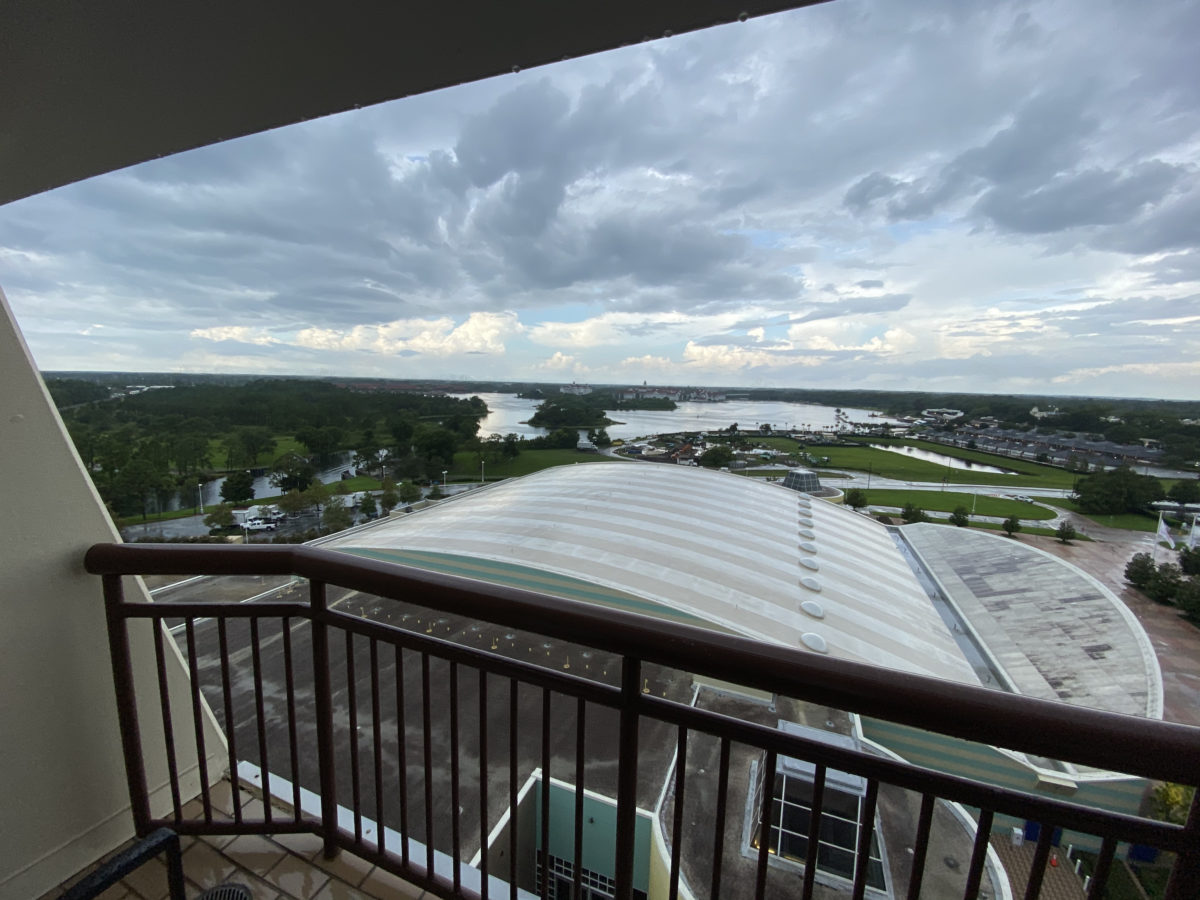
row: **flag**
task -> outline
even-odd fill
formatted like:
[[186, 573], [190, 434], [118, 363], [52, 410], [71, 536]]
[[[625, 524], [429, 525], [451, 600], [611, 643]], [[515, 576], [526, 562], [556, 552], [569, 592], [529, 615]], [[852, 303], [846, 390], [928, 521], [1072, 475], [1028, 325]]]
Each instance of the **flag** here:
[[1160, 516], [1157, 531], [1157, 536], [1158, 540], [1165, 541], [1172, 550], [1175, 546], [1175, 542], [1171, 535], [1168, 527], [1164, 521], [1160, 512]]

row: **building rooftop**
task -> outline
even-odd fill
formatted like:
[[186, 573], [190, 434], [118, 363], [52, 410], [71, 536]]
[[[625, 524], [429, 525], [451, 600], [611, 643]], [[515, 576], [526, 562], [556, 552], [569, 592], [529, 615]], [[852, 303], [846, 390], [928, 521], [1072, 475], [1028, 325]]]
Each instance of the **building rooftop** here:
[[954, 529], [926, 523], [902, 527], [903, 535], [987, 650], [1011, 686], [1021, 694], [1126, 714], [1162, 718], [1162, 681], [1157, 659], [1147, 635], [1123, 603], [1095, 579], [1073, 566], [1025, 543], [972, 529]]
[[[884, 527], [851, 511], [747, 478], [702, 469], [661, 466], [623, 465], [562, 467], [502, 483], [411, 516], [390, 519], [331, 541], [323, 546], [373, 558], [442, 569], [488, 581], [529, 587], [529, 579], [544, 579], [539, 588], [572, 599], [592, 600], [598, 588], [606, 592], [605, 600], [645, 614], [693, 618], [711, 627], [764, 641], [824, 652], [836, 657], [973, 684], [979, 681]], [[543, 581], [558, 576], [554, 587]]]

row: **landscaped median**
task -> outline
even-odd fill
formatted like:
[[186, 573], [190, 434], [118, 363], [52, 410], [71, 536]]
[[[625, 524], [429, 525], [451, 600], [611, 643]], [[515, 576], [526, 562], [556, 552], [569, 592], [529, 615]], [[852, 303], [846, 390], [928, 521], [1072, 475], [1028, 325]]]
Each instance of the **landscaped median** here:
[[950, 513], [962, 506], [970, 513], [976, 516], [1004, 518], [1014, 515], [1023, 520], [1046, 520], [1056, 518], [1055, 512], [1037, 504], [979, 493], [975, 494], [951, 491], [886, 489], [863, 490], [867, 497], [868, 504], [873, 507], [881, 506], [899, 508], [910, 503], [924, 510]]

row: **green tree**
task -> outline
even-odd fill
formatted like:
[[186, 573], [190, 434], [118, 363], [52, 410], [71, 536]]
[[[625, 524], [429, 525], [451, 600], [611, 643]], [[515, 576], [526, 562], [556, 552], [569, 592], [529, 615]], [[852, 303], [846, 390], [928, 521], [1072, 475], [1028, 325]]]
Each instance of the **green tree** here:
[[518, 434], [512, 433], [504, 435], [503, 444], [503, 457], [506, 459], [515, 459], [521, 453], [521, 440]]
[[1200, 579], [1193, 577], [1184, 579], [1176, 590], [1175, 603], [1192, 622], [1200, 622]]
[[235, 521], [232, 504], [223, 503], [211, 508], [204, 520], [204, 524], [213, 532], [232, 527]]
[[1180, 479], [1173, 484], [1167, 495], [1169, 499], [1179, 504], [1196, 503], [1200, 502], [1200, 479]]
[[1072, 523], [1065, 519], [1058, 527], [1055, 533], [1058, 540], [1064, 544], [1068, 544], [1077, 537], [1077, 533]]
[[378, 501], [380, 509], [383, 515], [388, 515], [398, 504], [401, 499], [394, 480], [386, 477], [383, 481], [383, 489]]
[[1151, 794], [1152, 813], [1155, 818], [1169, 823], [1184, 825], [1195, 796], [1196, 788], [1192, 786], [1164, 782], [1156, 784]]
[[276, 444], [276, 440], [270, 429], [264, 426], [244, 426], [235, 431], [234, 440], [240, 452], [240, 456], [246, 465], [252, 466], [256, 464], [259, 456], [274, 449]]
[[322, 510], [329, 501], [332, 492], [328, 486], [318, 480], [314, 480], [302, 493], [306, 506], [316, 509], [319, 524], [322, 519]]
[[956, 507], [949, 517], [948, 521], [957, 527], [967, 527], [970, 522], [970, 515], [968, 509], [961, 505]]
[[705, 450], [698, 459], [699, 465], [711, 468], [720, 468], [729, 466], [734, 458], [734, 453], [726, 444], [714, 444]]
[[1179, 553], [1179, 564], [1181, 569], [1184, 574], [1193, 576], [1200, 575], [1200, 545], [1194, 548], [1190, 548], [1185, 545], [1180, 548]]
[[1144, 593], [1152, 600], [1161, 604], [1168, 604], [1172, 603], [1183, 582], [1183, 576], [1179, 567], [1171, 563], [1166, 563], [1157, 567], [1154, 575], [1144, 589]]
[[1149, 585], [1155, 574], [1157, 568], [1151, 555], [1146, 553], [1140, 553], [1134, 555], [1127, 564], [1124, 570], [1124, 575], [1127, 581], [1136, 588], [1143, 590]]
[[869, 501], [866, 492], [857, 488], [852, 488], [845, 493], [844, 503], [857, 511], [869, 506]]
[[1002, 523], [1003, 530], [1011, 537], [1015, 537], [1016, 533], [1022, 530], [1022, 526], [1020, 520], [1016, 515], [1012, 515]]
[[427, 495], [427, 499], [432, 500], [438, 500], [442, 499], [444, 495], [440, 484], [435, 482]]
[[349, 528], [353, 523], [353, 514], [348, 507], [339, 502], [335, 502], [328, 505], [325, 509], [323, 519], [323, 527], [330, 532], [338, 532]]
[[290, 451], [283, 454], [274, 461], [270, 478], [271, 483], [279, 488], [285, 493], [290, 490], [295, 489], [302, 491], [306, 489], [316, 476], [316, 469], [306, 458], [294, 452]]
[[410, 504], [419, 500], [421, 496], [420, 488], [415, 484], [411, 482], [403, 482], [399, 488], [399, 497], [400, 501], [406, 504]]
[[249, 471], [241, 470], [229, 474], [221, 485], [220, 494], [223, 500], [232, 504], [238, 504], [252, 499], [255, 494], [253, 483], [254, 479]]
[[375, 518], [378, 513], [378, 508], [375, 496], [369, 492], [365, 492], [359, 506], [360, 511], [368, 518]]
[[281, 512], [289, 516], [297, 516], [308, 508], [308, 502], [304, 495], [301, 491], [293, 488], [282, 495], [276, 500], [276, 504]]
[[334, 426], [323, 426], [306, 428], [296, 433], [295, 439], [306, 447], [313, 456], [321, 463], [328, 462], [331, 456], [342, 447], [345, 437], [345, 432], [341, 428]]
[[387, 427], [393, 438], [399, 456], [408, 456], [412, 451], [413, 438], [417, 424], [417, 420], [412, 414], [402, 413], [387, 420]]
[[925, 511], [910, 502], [905, 504], [901, 512], [901, 517], [905, 523], [909, 524], [929, 521], [928, 517]]
[[1109, 471], [1099, 471], [1078, 480], [1076, 487], [1076, 501], [1084, 512], [1096, 514], [1115, 514], [1140, 511], [1153, 502], [1164, 498], [1161, 482], [1152, 476], [1138, 474], [1126, 465]]
[[413, 440], [413, 445], [418, 455], [430, 466], [447, 466], [451, 464], [461, 439], [460, 435], [454, 431], [440, 426], [434, 426], [423, 423], [417, 427]]

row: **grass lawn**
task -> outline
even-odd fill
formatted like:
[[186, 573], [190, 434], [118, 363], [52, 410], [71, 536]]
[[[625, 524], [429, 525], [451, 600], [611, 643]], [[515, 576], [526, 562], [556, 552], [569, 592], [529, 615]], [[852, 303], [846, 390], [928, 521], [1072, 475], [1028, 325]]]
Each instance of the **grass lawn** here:
[[[524, 450], [514, 459], [485, 463], [485, 474], [488, 481], [530, 474], [550, 467], [580, 463], [621, 462], [600, 454], [569, 449]], [[479, 455], [471, 450], [455, 453], [454, 463], [448, 476], [450, 481], [479, 481]]]
[[1095, 515], [1082, 512], [1075, 502], [1066, 498], [1043, 498], [1044, 502], [1081, 515], [1103, 526], [1120, 529], [1143, 532], [1154, 532], [1157, 527], [1157, 518], [1145, 514], [1135, 513], [1129, 513], [1109, 515]]
[[873, 489], [865, 492], [871, 505], [880, 506], [901, 507], [910, 502], [922, 509], [943, 512], [952, 512], [960, 505], [971, 511], [973, 500], [976, 515], [1003, 517], [1014, 515], [1023, 520], [1053, 519], [1056, 513], [1041, 506], [1016, 500], [949, 491], [927, 491], [881, 490]]
[[[259, 454], [253, 466], [267, 466], [280, 456], [287, 452], [295, 452], [301, 455], [307, 455], [307, 450], [291, 436], [279, 435], [276, 439], [275, 449]], [[209, 458], [214, 468], [220, 470], [224, 470], [227, 456], [224, 441], [229, 435], [223, 435], [209, 439]]]
[[959, 469], [904, 456], [894, 452], [865, 446], [815, 446], [808, 449], [816, 457], [828, 457], [828, 462], [822, 463], [820, 468], [837, 468], [872, 472], [879, 476], [903, 481], [939, 482], [945, 479], [955, 483], [984, 484], [1014, 488], [1024, 485], [1054, 488], [1072, 488], [1076, 474], [1049, 466], [924, 442], [880, 439], [871, 439], [875, 443], [891, 443], [899, 446], [908, 445], [959, 458], [1015, 470], [1018, 474], [1002, 474]]

